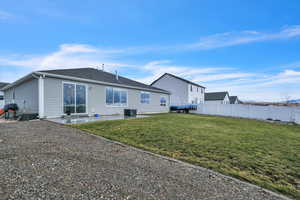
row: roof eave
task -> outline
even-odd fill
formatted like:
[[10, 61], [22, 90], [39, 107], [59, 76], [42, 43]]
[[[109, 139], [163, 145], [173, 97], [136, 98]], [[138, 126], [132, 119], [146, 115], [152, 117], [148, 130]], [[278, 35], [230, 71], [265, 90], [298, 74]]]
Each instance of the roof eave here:
[[2, 91], [4, 91], [11, 88], [12, 87], [13, 87], [22, 83], [25, 81], [26, 81], [33, 77], [33, 73], [35, 72], [28, 74], [25, 76], [19, 79], [12, 83], [5, 86], [6, 87], [1, 88]]
[[125, 85], [118, 84], [106, 82], [93, 80], [89, 79], [80, 78], [71, 76], [68, 76], [55, 74], [43, 72], [34, 72], [35, 74], [40, 75], [44, 75], [50, 77], [65, 79], [80, 81], [92, 83], [104, 85], [107, 85], [121, 87], [125, 88], [136, 89], [140, 90], [149, 91], [166, 94], [171, 94], [170, 92], [162, 90], [151, 89], [149, 88], [136, 87]]

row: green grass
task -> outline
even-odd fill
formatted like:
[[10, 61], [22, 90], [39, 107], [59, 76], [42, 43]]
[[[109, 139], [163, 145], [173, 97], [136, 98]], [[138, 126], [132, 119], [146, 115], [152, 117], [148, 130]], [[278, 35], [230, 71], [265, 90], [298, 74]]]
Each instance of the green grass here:
[[294, 125], [274, 124], [253, 120], [211, 116], [184, 114], [161, 114], [146, 118], [97, 122], [72, 126], [88, 132], [150, 151], [214, 170], [258, 185], [271, 190], [276, 191], [294, 198], [300, 199], [300, 126]]

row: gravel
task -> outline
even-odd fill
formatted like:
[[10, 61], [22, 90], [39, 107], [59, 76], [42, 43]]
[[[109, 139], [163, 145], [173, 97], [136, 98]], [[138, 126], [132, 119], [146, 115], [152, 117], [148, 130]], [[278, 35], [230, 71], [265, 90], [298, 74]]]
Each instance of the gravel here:
[[119, 199], [216, 199], [245, 200], [249, 199], [278, 200], [287, 198], [268, 191], [247, 183], [242, 182], [232, 178], [224, 176], [206, 169], [156, 155], [85, 133], [85, 132], [47, 121], [30, 121], [32, 122], [0, 123], [0, 199]]

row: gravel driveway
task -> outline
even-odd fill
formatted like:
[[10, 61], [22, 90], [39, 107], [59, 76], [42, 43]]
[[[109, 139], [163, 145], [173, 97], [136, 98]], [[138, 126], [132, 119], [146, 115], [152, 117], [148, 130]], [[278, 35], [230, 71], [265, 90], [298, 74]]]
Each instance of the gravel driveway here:
[[243, 200], [248, 199], [285, 199], [285, 198], [252, 185], [229, 178], [205, 169], [151, 154], [124, 145], [118, 144], [96, 136], [90, 135], [81, 131], [50, 122], [44, 121], [33, 121], [4, 124], [0, 124], [0, 199], [179, 199], [183, 200], [188, 199], [239, 199]]

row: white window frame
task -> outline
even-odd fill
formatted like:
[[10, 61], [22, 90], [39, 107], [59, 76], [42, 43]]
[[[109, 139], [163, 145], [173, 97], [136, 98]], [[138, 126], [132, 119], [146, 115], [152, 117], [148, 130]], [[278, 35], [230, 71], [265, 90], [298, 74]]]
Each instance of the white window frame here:
[[[105, 92], [104, 90], [105, 96], [104, 94], [105, 98], [105, 105], [108, 107], [128, 107], [128, 90], [122, 88], [112, 87], [105, 87]], [[114, 92], [113, 94], [113, 103], [111, 104], [107, 104], [106, 99], [107, 92], [106, 94], [107, 89], [108, 89], [111, 88], [113, 89], [113, 92], [114, 90], [125, 91], [126, 93], [126, 104], [121, 104], [121, 102], [118, 106], [118, 104], [114, 104]], [[121, 97], [120, 95], [120, 99], [121, 101]]]
[[[70, 114], [73, 115], [84, 115], [88, 114], [88, 84], [81, 83], [77, 82], [71, 82], [63, 81], [62, 84], [62, 111], [63, 115], [66, 115], [66, 113], [64, 113], [64, 84], [70, 84], [75, 85], [75, 112]], [[83, 85], [85, 86], [86, 94], [86, 112], [84, 113], [77, 113], [76, 110], [76, 85]]]
[[[141, 91], [139, 96], [140, 96], [139, 102], [141, 103], [139, 104], [150, 104], [151, 102], [151, 93], [150, 92], [142, 91]], [[149, 94], [149, 103], [142, 103], [142, 96], [143, 92], [145, 94]]]
[[[168, 106], [167, 97], [165, 96], [160, 96], [160, 106], [164, 106], [164, 107]], [[165, 101], [165, 105], [162, 105], [161, 100], [163, 98], [164, 98], [166, 102]]]

